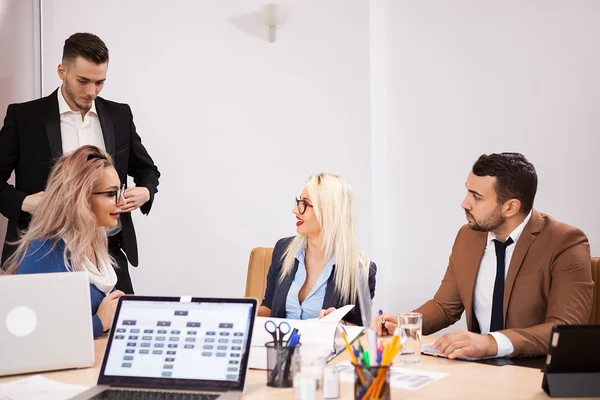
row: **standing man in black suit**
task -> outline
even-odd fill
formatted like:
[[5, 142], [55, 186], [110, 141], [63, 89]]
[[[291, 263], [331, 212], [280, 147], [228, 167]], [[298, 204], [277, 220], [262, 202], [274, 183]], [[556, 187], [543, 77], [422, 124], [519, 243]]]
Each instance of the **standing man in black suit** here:
[[[0, 212], [9, 220], [2, 257], [2, 264], [15, 249], [7, 243], [14, 242], [18, 237], [18, 231], [26, 228], [42, 197], [49, 173], [57, 158], [86, 144], [91, 144], [106, 150], [112, 157], [122, 183], [126, 183], [128, 175], [133, 177], [136, 186], [125, 189], [124, 196], [127, 204], [124, 208], [117, 227], [108, 232], [109, 253], [118, 263], [116, 270], [118, 279], [116, 288], [132, 295], [133, 289], [128, 269], [128, 261], [134, 266], [138, 265], [137, 241], [130, 212], [139, 208], [143, 214], [149, 214], [159, 182], [160, 173], [143, 145], [134, 125], [130, 107], [98, 97], [104, 85], [109, 61], [109, 52], [104, 42], [95, 35], [87, 33], [75, 33], [64, 42], [62, 62], [58, 67], [58, 74], [63, 84], [49, 96], [25, 103], [9, 105], [0, 135]], [[14, 170], [16, 179], [15, 186], [6, 183]]]

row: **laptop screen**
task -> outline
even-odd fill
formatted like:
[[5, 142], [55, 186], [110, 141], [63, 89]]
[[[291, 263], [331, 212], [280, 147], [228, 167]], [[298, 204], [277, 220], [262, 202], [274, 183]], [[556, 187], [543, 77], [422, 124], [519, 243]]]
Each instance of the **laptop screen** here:
[[250, 345], [251, 331], [256, 311], [256, 301], [252, 299], [192, 299], [183, 303], [179, 298], [156, 298], [123, 296], [120, 301], [111, 332], [98, 384], [161, 387], [183, 389], [243, 389]]

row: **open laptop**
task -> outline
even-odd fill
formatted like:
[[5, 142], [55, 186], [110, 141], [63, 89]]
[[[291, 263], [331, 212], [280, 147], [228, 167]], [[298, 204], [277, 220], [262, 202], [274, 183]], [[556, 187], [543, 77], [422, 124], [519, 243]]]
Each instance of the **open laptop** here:
[[183, 399], [187, 400], [238, 399], [244, 390], [253, 326], [257, 308], [257, 300], [245, 298], [238, 299], [124, 296], [119, 299], [98, 380], [98, 385], [73, 398], [78, 400], [99, 399]]
[[65, 272], [61, 273], [33, 274], [0, 276], [0, 376], [41, 371], [94, 366], [95, 359], [89, 280], [85, 272]]

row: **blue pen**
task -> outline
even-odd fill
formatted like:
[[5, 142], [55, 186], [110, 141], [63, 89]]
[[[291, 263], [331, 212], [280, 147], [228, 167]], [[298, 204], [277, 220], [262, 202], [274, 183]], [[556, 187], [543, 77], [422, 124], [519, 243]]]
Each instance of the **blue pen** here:
[[288, 339], [287, 347], [296, 347], [299, 342], [299, 340], [301, 335], [299, 335], [297, 330], [295, 330], [292, 334], [289, 340]]
[[385, 330], [386, 333], [389, 334], [389, 332], [386, 327], [385, 324], [385, 320], [383, 318], [383, 311], [381, 309], [378, 311], [378, 315], [380, 316], [382, 322], [381, 323], [382, 333]]
[[[298, 332], [298, 329], [294, 328], [289, 338], [286, 343], [287, 350], [283, 354], [285, 367], [283, 373], [279, 375], [279, 380], [288, 379], [289, 375], [289, 371], [291, 364], [291, 360], [289, 356], [289, 348], [296, 347], [299, 343], [301, 336]], [[270, 380], [274, 381], [279, 373], [278, 365], [276, 365], [271, 374]]]
[[[298, 329], [296, 328], [294, 328], [290, 336], [286, 342], [286, 346], [289, 347], [290, 345], [290, 343], [293, 337], [298, 334]], [[296, 344], [292, 345], [290, 346], [296, 346], [294, 345]]]
[[359, 399], [362, 399], [365, 393], [368, 388], [367, 386], [364, 386], [361, 390], [359, 394], [360, 395], [355, 398]]
[[294, 352], [296, 348], [299, 343], [301, 336], [296, 328], [288, 342], [288, 348], [285, 354], [285, 359], [284, 361], [285, 365], [283, 373], [280, 377], [281, 380], [287, 382], [289, 379], [290, 370], [291, 366], [291, 359]]

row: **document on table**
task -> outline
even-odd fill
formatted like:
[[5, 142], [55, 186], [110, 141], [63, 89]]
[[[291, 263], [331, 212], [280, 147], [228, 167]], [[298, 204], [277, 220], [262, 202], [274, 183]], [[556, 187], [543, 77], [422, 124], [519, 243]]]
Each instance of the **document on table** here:
[[[390, 370], [390, 386], [395, 388], [406, 389], [415, 391], [448, 375], [447, 373], [432, 372], [392, 366]], [[340, 380], [346, 382], [354, 382], [354, 368], [350, 362], [351, 361], [344, 361], [336, 365], [336, 369], [340, 372]]]
[[[439, 350], [434, 348], [432, 344], [423, 344], [421, 348], [421, 353], [433, 356], [443, 357], [444, 358], [448, 358], [442, 354], [441, 354]], [[462, 357], [457, 357], [457, 359], [468, 361], [474, 361], [492, 358], [496, 358], [492, 356], [490, 357], [480, 357], [482, 358], [466, 356], [460, 356]]]
[[55, 381], [44, 377], [40, 375], [36, 375], [29, 377], [0, 384], [0, 400], [66, 400], [88, 389], [86, 386], [67, 384]]

